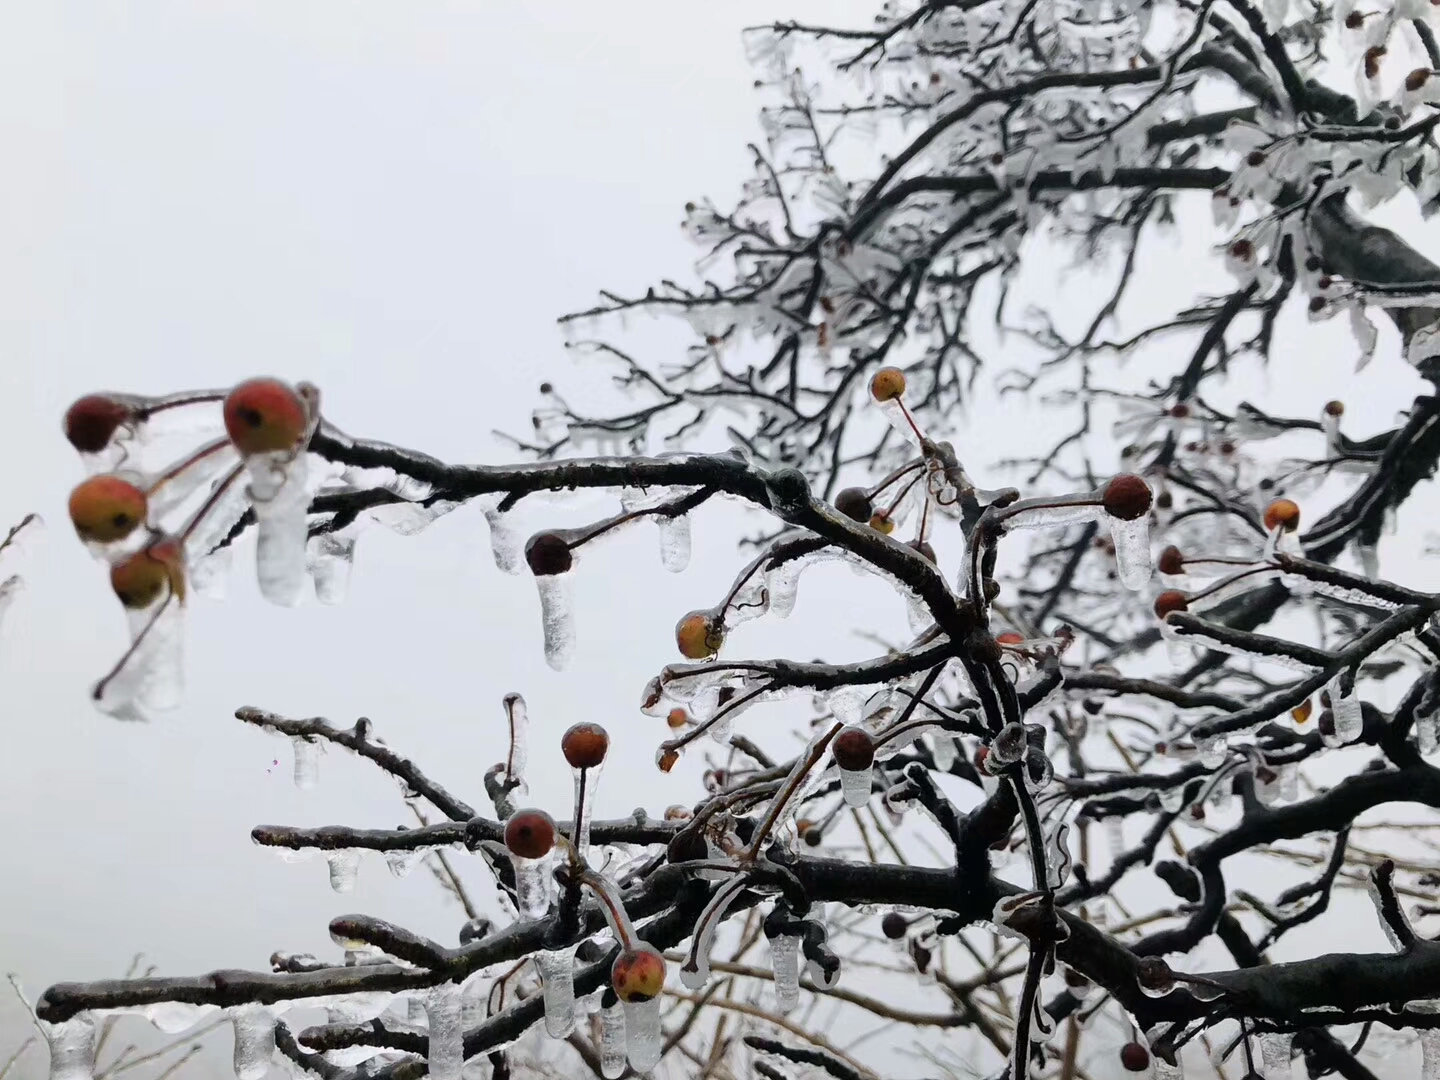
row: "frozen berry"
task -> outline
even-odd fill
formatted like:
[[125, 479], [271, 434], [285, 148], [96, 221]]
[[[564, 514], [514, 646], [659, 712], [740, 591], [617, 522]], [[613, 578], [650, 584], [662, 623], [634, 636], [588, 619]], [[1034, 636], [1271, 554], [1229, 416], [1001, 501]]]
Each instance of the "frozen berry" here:
[[1313, 710], [1313, 704], [1311, 699], [1308, 698], [1291, 710], [1292, 718], [1296, 724], [1305, 724], [1309, 719]]
[[871, 516], [869, 523], [871, 528], [885, 535], [893, 533], [895, 526], [894, 522], [890, 515], [884, 511], [878, 511]]
[[904, 393], [906, 388], [906, 379], [904, 373], [897, 367], [884, 367], [875, 373], [870, 382], [870, 393], [878, 403], [900, 398]]
[[673, 730], [677, 730], [686, 726], [689, 719], [687, 711], [683, 708], [677, 707], [671, 709], [667, 715], [667, 725]]
[[310, 420], [305, 400], [289, 385], [273, 378], [258, 378], [243, 382], [232, 389], [224, 399], [223, 414], [226, 430], [232, 442], [241, 453], [247, 455], [294, 450], [306, 433]]
[[846, 516], [858, 522], [867, 522], [871, 518], [873, 511], [871, 499], [864, 489], [856, 487], [843, 489], [836, 497], [834, 504], [837, 510]]
[[1143, 1072], [1149, 1069], [1151, 1056], [1147, 1047], [1139, 1042], [1131, 1042], [1126, 1044], [1121, 1048], [1120, 1055], [1121, 1064], [1124, 1069], [1131, 1072]]
[[125, 607], [133, 609], [144, 609], [156, 602], [167, 589], [179, 599], [184, 600], [184, 581], [183, 560], [180, 546], [175, 540], [162, 540], [136, 553], [112, 567], [110, 573], [112, 589]]
[[1140, 959], [1136, 970], [1137, 980], [1142, 989], [1161, 994], [1168, 993], [1175, 985], [1173, 973], [1168, 964], [1161, 958], [1152, 956]]
[[82, 397], [75, 401], [66, 412], [64, 419], [64, 429], [67, 440], [81, 453], [97, 453], [109, 445], [117, 429], [132, 419], [132, 410], [114, 399], [105, 395], [96, 394]]
[[1264, 153], [1259, 150], [1253, 150], [1246, 156], [1246, 164], [1252, 167], [1257, 167], [1263, 165], [1266, 159]]
[[686, 615], [676, 625], [676, 641], [681, 654], [690, 660], [701, 660], [715, 655], [723, 644], [725, 636], [724, 627], [713, 611], [696, 610]]
[[1323, 410], [1326, 415], [1334, 418], [1338, 418], [1342, 416], [1345, 410], [1343, 402], [1336, 400], [1332, 400], [1326, 403]]
[[1318, 717], [1317, 726], [1319, 733], [1326, 738], [1333, 738], [1336, 733], [1336, 726], [1333, 710], [1326, 708], [1321, 711]]
[[1286, 532], [1294, 532], [1298, 527], [1300, 516], [1300, 508], [1292, 500], [1281, 498], [1270, 503], [1263, 516], [1263, 525], [1268, 532], [1279, 528]]
[[1387, 48], [1382, 45], [1375, 45], [1366, 50], [1363, 59], [1364, 72], [1367, 79], [1373, 80], [1378, 78], [1381, 61], [1387, 53]]
[[1243, 262], [1250, 262], [1255, 256], [1255, 246], [1250, 240], [1242, 238], [1233, 242], [1229, 248], [1229, 252], [1232, 257]]
[[1158, 595], [1154, 603], [1154, 610], [1157, 617], [1163, 620], [1170, 614], [1176, 612], [1185, 612], [1188, 608], [1188, 599], [1185, 593], [1178, 590], [1165, 590]]
[[875, 745], [872, 736], [862, 728], [852, 725], [844, 728], [833, 738], [831, 745], [831, 752], [838, 766], [846, 771], [861, 771], [868, 770], [874, 761]]
[[801, 835], [806, 845], [810, 847], [819, 847], [823, 841], [823, 833], [821, 829], [812, 826], [804, 831]]
[[922, 540], [915, 540], [907, 543], [906, 545], [917, 552], [933, 564], [938, 564], [937, 556], [933, 547], [928, 541]]
[[666, 972], [666, 962], [659, 952], [647, 945], [642, 944], [622, 951], [613, 963], [611, 971], [611, 984], [618, 998], [623, 1002], [636, 1003], [652, 1000], [660, 994], [663, 988]]
[[569, 728], [562, 737], [561, 743], [562, 751], [567, 761], [573, 768], [580, 769], [596, 768], [604, 762], [609, 744], [608, 732], [600, 725], [590, 722], [580, 722]]
[[513, 854], [522, 858], [541, 859], [555, 847], [557, 829], [549, 813], [535, 809], [520, 811], [512, 815], [506, 823], [504, 833], [505, 846]]
[[1110, 516], [1127, 521], [1139, 519], [1149, 511], [1152, 501], [1152, 493], [1148, 484], [1136, 474], [1119, 474], [1108, 482], [1103, 493], [1103, 507]]
[[897, 912], [891, 911], [884, 916], [881, 923], [881, 929], [884, 936], [891, 940], [898, 940], [904, 937], [908, 928], [908, 921]]
[[996, 635], [995, 640], [997, 644], [1013, 646], [1021, 644], [1024, 640], [1023, 636], [1019, 633], [1014, 631], [1006, 631]]
[[1358, 11], [1352, 11], [1345, 16], [1344, 24], [1347, 29], [1354, 30], [1360, 29], [1363, 25], [1365, 14]]
[[679, 753], [672, 749], [662, 751], [657, 760], [657, 765], [661, 772], [666, 773], [670, 772], [679, 759]]
[[1162, 574], [1171, 575], [1181, 575], [1184, 571], [1184, 558], [1178, 547], [1171, 545], [1163, 550], [1157, 562], [1158, 569]]
[[573, 565], [573, 557], [569, 544], [555, 532], [543, 532], [535, 535], [526, 543], [525, 556], [534, 576], [551, 576], [566, 573]]
[[1429, 80], [1431, 73], [1428, 69], [1415, 69], [1408, 74], [1405, 79], [1405, 86], [1406, 90], [1413, 93], [1419, 91]]
[[125, 538], [144, 522], [147, 514], [147, 497], [144, 491], [119, 476], [101, 475], [85, 480], [72, 491], [68, 504], [69, 514], [77, 534], [84, 540], [99, 543], [111, 543]]

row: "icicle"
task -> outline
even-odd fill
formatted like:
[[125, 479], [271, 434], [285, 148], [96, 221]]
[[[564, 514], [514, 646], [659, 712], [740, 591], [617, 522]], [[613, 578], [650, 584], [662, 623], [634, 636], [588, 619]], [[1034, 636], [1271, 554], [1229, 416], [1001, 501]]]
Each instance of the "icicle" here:
[[1112, 862], [1118, 858], [1126, 852], [1124, 833], [1124, 818], [1118, 814], [1103, 819], [1106, 837]]
[[1440, 1029], [1420, 1029], [1419, 1035], [1422, 1063], [1420, 1080], [1440, 1080]]
[[292, 736], [291, 741], [294, 754], [293, 778], [295, 787], [300, 790], [312, 790], [318, 786], [319, 759], [323, 749], [320, 742], [305, 736]]
[[577, 857], [584, 862], [590, 845], [591, 824], [595, 799], [595, 790], [602, 767], [600, 764], [584, 769], [573, 769], [573, 787], [577, 817], [574, 841]]
[[551, 668], [558, 671], [564, 670], [569, 664], [574, 653], [575, 635], [573, 611], [573, 590], [570, 573], [537, 575], [535, 579], [541, 603], [545, 658]]
[[327, 605], [336, 605], [344, 602], [348, 592], [356, 540], [354, 536], [349, 536], [327, 533], [314, 538], [309, 544], [308, 569], [313, 579], [317, 601]]
[[1133, 591], [1139, 591], [1147, 585], [1153, 573], [1153, 566], [1150, 548], [1148, 514], [1127, 521], [1107, 514], [1114, 544], [1119, 579], [1124, 586]]
[[932, 732], [931, 736], [932, 744], [932, 755], [936, 768], [943, 772], [949, 772], [958, 758], [958, 750], [956, 740], [949, 735], [942, 732]]
[[3, 626], [5, 614], [18, 596], [25, 589], [25, 581], [18, 575], [12, 575], [0, 584], [0, 626]]
[[855, 808], [863, 807], [868, 803], [872, 788], [872, 774], [870, 769], [860, 770], [842, 769], [839, 772], [842, 791], [846, 805]]
[[783, 1015], [794, 1009], [798, 1003], [799, 983], [799, 956], [801, 940], [798, 936], [782, 934], [769, 939], [769, 943], [774, 979], [776, 1011]]
[[260, 1080], [268, 1072], [275, 1045], [274, 1033], [275, 1019], [270, 1010], [260, 1005], [245, 1005], [230, 1011], [234, 1032], [233, 1066], [237, 1080]]
[[359, 852], [351, 849], [333, 851], [327, 854], [330, 885], [336, 893], [347, 893], [353, 891], [358, 876]]
[[1353, 681], [1347, 691], [1344, 687], [1342, 676], [1338, 675], [1329, 681], [1328, 688], [1335, 728], [1335, 735], [1340, 744], [1348, 744], [1360, 738], [1364, 725], [1362, 708], [1359, 698], [1355, 695]]
[[176, 596], [166, 593], [163, 598], [143, 609], [126, 609], [131, 630], [132, 650], [117, 669], [94, 687], [93, 697], [99, 710], [122, 719], [145, 719], [144, 710], [164, 710], [176, 707], [181, 701], [183, 689], [183, 607]]
[[1440, 746], [1440, 713], [1432, 712], [1421, 713], [1417, 708], [1415, 720], [1418, 750], [1424, 757], [1433, 754]]
[[539, 919], [549, 911], [550, 856], [534, 860], [510, 854], [515, 874], [517, 903], [521, 916], [528, 919]]
[[691, 553], [691, 523], [687, 514], [679, 514], [671, 517], [661, 516], [656, 517], [659, 533], [661, 563], [665, 570], [674, 573], [683, 572], [689, 564]]
[[1292, 1033], [1266, 1032], [1259, 1035], [1259, 1044], [1263, 1073], [1266, 1080], [1290, 1080], [1292, 1072], [1291, 1063]]
[[68, 1020], [53, 1024], [41, 1021], [41, 1026], [49, 1043], [50, 1053], [50, 1080], [93, 1080], [95, 1061], [95, 1023], [88, 1013], [80, 1013]]
[[514, 795], [528, 794], [528, 786], [524, 776], [528, 759], [528, 709], [524, 699], [519, 693], [509, 693], [503, 698], [502, 705], [506, 714], [509, 737], [509, 746], [503, 779], [506, 784], [515, 786]]
[[623, 1003], [627, 1054], [630, 1065], [636, 1072], [645, 1073], [652, 1069], [659, 1061], [663, 1053], [662, 1030], [660, 1015], [661, 997], [657, 996], [647, 1001], [631, 1001]]
[[601, 1010], [601, 1028], [600, 1051], [602, 1076], [610, 1080], [620, 1077], [626, 1069], [626, 1039], [625, 1010], [623, 1005], [618, 1002]]
[[307, 517], [309, 494], [306, 488], [305, 456], [301, 454], [288, 463], [263, 455], [256, 455], [247, 460], [251, 475], [248, 491], [257, 519], [256, 569], [260, 591], [267, 600], [282, 606], [293, 606], [299, 602], [306, 578]]
[[575, 1027], [575, 1000], [573, 974], [575, 947], [569, 947], [557, 950], [541, 950], [534, 955], [535, 963], [541, 979], [544, 1009], [545, 1028], [551, 1038], [566, 1038]]
[[428, 1070], [431, 1080], [460, 1080], [464, 1061], [462, 1005], [461, 987], [457, 984], [448, 982], [433, 987], [425, 999], [428, 1028]]
[[492, 506], [487, 506], [484, 511], [489, 528], [492, 553], [497, 568], [508, 574], [519, 574], [523, 566], [523, 542], [521, 537], [513, 528], [507, 514]]

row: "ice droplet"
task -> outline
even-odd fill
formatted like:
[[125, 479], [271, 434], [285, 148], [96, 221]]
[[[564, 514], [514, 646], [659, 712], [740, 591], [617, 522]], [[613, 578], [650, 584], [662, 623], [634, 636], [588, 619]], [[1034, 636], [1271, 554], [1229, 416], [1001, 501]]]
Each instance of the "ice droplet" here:
[[542, 625], [546, 661], [553, 670], [562, 671], [568, 666], [573, 655], [575, 643], [575, 632], [573, 610], [573, 583], [569, 573], [549, 575], [537, 575], [535, 579], [541, 603]]
[[624, 1007], [618, 1002], [601, 1011], [601, 1028], [600, 1051], [602, 1076], [610, 1080], [620, 1077], [626, 1069], [626, 1028]]
[[1118, 575], [1122, 584], [1132, 591], [1139, 591], [1147, 585], [1153, 573], [1153, 568], [1150, 547], [1148, 515], [1143, 515], [1133, 520], [1123, 520], [1107, 514], [1114, 544]]
[[1354, 692], [1354, 683], [1350, 683], [1348, 690], [1344, 688], [1342, 676], [1337, 675], [1328, 685], [1337, 742], [1342, 745], [1351, 743], [1360, 738], [1364, 727], [1362, 706], [1358, 697]]
[[671, 517], [657, 516], [659, 535], [661, 563], [665, 570], [674, 573], [683, 572], [689, 564], [691, 553], [691, 524], [688, 515], [681, 514]]
[[782, 934], [769, 939], [769, 943], [774, 979], [776, 1011], [783, 1015], [794, 1009], [798, 1003], [799, 985], [799, 961], [800, 937], [792, 935]]
[[353, 891], [358, 876], [359, 852], [355, 850], [337, 850], [327, 854], [327, 859], [330, 885], [336, 893], [347, 893]]
[[54, 1024], [40, 1022], [49, 1044], [50, 1052], [50, 1080], [92, 1080], [94, 1074], [95, 1036], [95, 1023], [88, 1013], [80, 1013], [68, 1020]]
[[540, 950], [533, 957], [542, 982], [545, 1028], [551, 1038], [566, 1038], [575, 1027], [575, 1000], [573, 976], [574, 947], [557, 950]]
[[845, 803], [852, 808], [862, 807], [868, 803], [872, 787], [872, 777], [871, 770], [853, 770], [841, 768], [839, 772], [842, 791]]
[[392, 876], [398, 879], [406, 877], [423, 856], [423, 852], [410, 850], [399, 849], [386, 852], [385, 856], [387, 868]]
[[257, 518], [256, 570], [260, 592], [270, 602], [283, 606], [293, 606], [300, 601], [306, 578], [307, 514], [310, 498], [306, 486], [305, 455], [299, 454], [290, 463], [265, 455], [256, 455], [247, 460], [251, 475], [248, 493]]
[[457, 984], [448, 982], [433, 987], [425, 999], [428, 1028], [428, 1071], [432, 1080], [460, 1080], [464, 1061], [461, 987]]
[[497, 568], [508, 574], [519, 574], [523, 565], [522, 553], [523, 539], [513, 526], [507, 514], [492, 506], [487, 506], [483, 511], [489, 527], [492, 554]]
[[237, 1080], [259, 1080], [266, 1075], [275, 1049], [274, 1028], [274, 1017], [267, 1008], [257, 1005], [245, 1005], [230, 1011], [234, 1032], [233, 1066]]
[[627, 1054], [630, 1065], [637, 1072], [647, 1072], [659, 1063], [663, 1051], [660, 1012], [661, 997], [657, 996], [647, 1001], [632, 1001], [623, 1003], [624, 1012]]
[[292, 736], [291, 741], [294, 755], [293, 778], [295, 787], [300, 790], [314, 790], [318, 784], [319, 761], [323, 748], [320, 742], [305, 736]]
[[539, 919], [547, 913], [549, 906], [549, 858], [530, 859], [512, 854], [511, 859], [515, 874], [517, 906], [522, 917], [529, 919]]
[[1259, 1043], [1263, 1072], [1266, 1080], [1290, 1080], [1292, 1072], [1291, 1061], [1292, 1033], [1266, 1032], [1259, 1035]]
[[307, 561], [309, 571], [312, 576], [317, 600], [325, 605], [335, 605], [343, 603], [348, 593], [356, 541], [356, 537], [333, 533], [325, 533], [310, 540]]

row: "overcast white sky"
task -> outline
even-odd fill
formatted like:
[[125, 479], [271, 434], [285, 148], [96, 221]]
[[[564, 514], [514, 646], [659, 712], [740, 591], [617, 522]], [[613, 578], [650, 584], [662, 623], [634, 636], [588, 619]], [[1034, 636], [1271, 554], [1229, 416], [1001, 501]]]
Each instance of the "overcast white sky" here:
[[[91, 710], [86, 690], [123, 647], [125, 625], [102, 574], [68, 530], [63, 501], [83, 472], [58, 430], [65, 405], [95, 388], [162, 393], [269, 373], [319, 384], [327, 415], [347, 431], [413, 446], [451, 460], [500, 461], [492, 428], [524, 429], [539, 381], [569, 371], [554, 316], [589, 303], [599, 287], [637, 289], [692, 262], [677, 225], [687, 198], [733, 198], [758, 132], [739, 28], [778, 14], [768, 3], [583, 3], [162, 1], [126, 3], [0, 3], [0, 398], [10, 406], [3, 439], [13, 467], [0, 491], [0, 527], [38, 509], [51, 527], [17, 567], [30, 583], [0, 639], [0, 808], [5, 870], [0, 876], [0, 969], [17, 971], [33, 994], [52, 981], [116, 976], [140, 950], [167, 975], [264, 964], [274, 949], [329, 950], [327, 920], [348, 910], [394, 919], [450, 944], [461, 917], [425, 879], [392, 880], [379, 860], [363, 863], [354, 895], [332, 894], [322, 864], [287, 865], [247, 840], [256, 823], [392, 825], [406, 821], [393, 782], [349, 757], [329, 756], [317, 792], [293, 789], [288, 748], [231, 718], [242, 703], [347, 723], [368, 714], [383, 737], [470, 801], [485, 805], [480, 777], [502, 754], [500, 696], [515, 689], [530, 699], [534, 800], [563, 816], [571, 784], [555, 747], [562, 729], [581, 718], [609, 725], [616, 747], [600, 789], [602, 816], [693, 800], [696, 760], [665, 778], [651, 764], [659, 730], [634, 710], [645, 680], [671, 658], [675, 617], [716, 597], [739, 564], [727, 518], [697, 529], [692, 570], [675, 577], [660, 570], [652, 533], [638, 532], [587, 557], [578, 585], [580, 644], [573, 669], [556, 676], [543, 664], [533, 583], [495, 570], [480, 514], [462, 510], [418, 538], [365, 535], [348, 604], [283, 610], [260, 602], [243, 546], [226, 603], [196, 602], [189, 613], [186, 705], [150, 727], [123, 726]], [[845, 591], [801, 588], [806, 625], [902, 626], [899, 605], [861, 592], [847, 573]], [[1389, 394], [1355, 404], [1362, 433], [1386, 422], [1413, 390], [1413, 377], [1394, 372]], [[785, 628], [749, 623], [736, 646], [782, 651]], [[984, 451], [1018, 429], [991, 418], [965, 435]], [[1334, 394], [1321, 380], [1294, 385], [1303, 415]], [[828, 630], [829, 656], [865, 656], [874, 646]], [[23, 1030], [17, 1009], [0, 1004], [0, 1054]], [[859, 24], [872, 4], [827, 3], [828, 18]], [[610, 510], [594, 500], [568, 513], [567, 524]], [[487, 876], [472, 866], [465, 877], [488, 906]], [[558, 511], [538, 508], [529, 521], [552, 524]], [[640, 327], [632, 343], [669, 341]]]

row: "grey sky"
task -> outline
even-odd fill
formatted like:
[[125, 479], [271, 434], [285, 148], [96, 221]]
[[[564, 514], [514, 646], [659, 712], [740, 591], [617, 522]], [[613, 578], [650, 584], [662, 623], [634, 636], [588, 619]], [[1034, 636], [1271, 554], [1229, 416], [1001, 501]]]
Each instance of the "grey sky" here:
[[[572, 373], [553, 317], [591, 302], [598, 287], [637, 290], [694, 259], [677, 226], [685, 199], [708, 193], [728, 202], [749, 168], [745, 144], [759, 135], [738, 29], [776, 14], [765, 2], [346, 3], [170, 0], [131, 5], [58, 1], [0, 9], [0, 235], [0, 390], [10, 409], [3, 441], [15, 465], [0, 493], [0, 528], [37, 509], [51, 528], [16, 568], [30, 581], [0, 639], [0, 716], [5, 726], [5, 873], [0, 876], [0, 969], [17, 971], [33, 994], [52, 981], [114, 976], [140, 950], [167, 975], [264, 964], [273, 949], [329, 951], [328, 918], [362, 910], [452, 943], [459, 911], [418, 875], [398, 882], [368, 859], [352, 896], [332, 894], [321, 862], [290, 867], [247, 840], [256, 823], [391, 825], [407, 820], [393, 783], [363, 763], [332, 753], [314, 793], [291, 786], [289, 747], [232, 719], [241, 703], [346, 723], [368, 714], [382, 737], [462, 795], [483, 805], [482, 772], [502, 755], [500, 696], [518, 689], [531, 703], [533, 801], [563, 815], [570, 796], [557, 735], [579, 718], [608, 724], [616, 748], [601, 785], [600, 814], [693, 800], [699, 755], [665, 778], [651, 764], [660, 726], [635, 712], [643, 682], [673, 656], [672, 624], [685, 610], [713, 602], [739, 564], [728, 514], [701, 517], [690, 571], [666, 575], [648, 527], [587, 555], [578, 583], [579, 646], [573, 669], [556, 676], [543, 663], [533, 582], [496, 571], [480, 514], [464, 509], [413, 539], [373, 530], [362, 538], [349, 602], [278, 610], [257, 598], [249, 544], [240, 549], [226, 602], [196, 601], [188, 615], [185, 707], [147, 727], [122, 726], [90, 709], [86, 690], [123, 648], [124, 622], [102, 575], [68, 530], [63, 500], [83, 472], [58, 430], [69, 401], [94, 388], [159, 393], [269, 373], [319, 384], [327, 413], [342, 429], [465, 461], [509, 458], [490, 430], [524, 430], [539, 381]], [[902, 631], [901, 604], [834, 567], [804, 584], [796, 623]], [[1368, 434], [1409, 398], [1415, 381], [1385, 353], [1372, 397], [1353, 403], [1356, 427]], [[1322, 359], [1330, 378], [1297, 384], [1297, 415], [1315, 411], [1347, 371], [1340, 349]], [[529, 511], [531, 525], [600, 517], [613, 504], [594, 498]], [[785, 624], [749, 623], [735, 640], [745, 650], [789, 652]], [[875, 646], [833, 629], [805, 642], [837, 658], [865, 655]], [[990, 420], [965, 434], [982, 458], [1015, 430]], [[16, 1009], [0, 1004], [0, 1055], [23, 1029]], [[629, 341], [658, 350], [681, 339], [639, 323]], [[872, 4], [828, 3], [830, 19], [860, 22]], [[466, 866], [466, 879], [487, 907], [493, 894], [482, 868]]]

